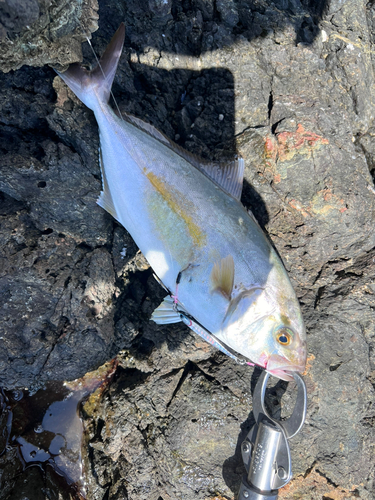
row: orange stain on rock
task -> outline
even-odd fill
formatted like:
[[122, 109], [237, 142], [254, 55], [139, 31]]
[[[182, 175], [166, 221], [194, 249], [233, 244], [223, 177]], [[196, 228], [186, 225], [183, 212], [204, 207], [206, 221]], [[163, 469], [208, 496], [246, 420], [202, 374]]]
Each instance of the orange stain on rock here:
[[265, 140], [265, 157], [270, 159], [274, 159], [276, 157], [277, 147], [271, 137], [266, 137]]
[[296, 130], [292, 132], [281, 132], [273, 136], [269, 136], [265, 137], [264, 152], [264, 160], [266, 165], [270, 168], [276, 184], [282, 181], [283, 173], [277, 167], [277, 162], [287, 162], [293, 159], [295, 155], [311, 156], [313, 150], [329, 143], [328, 139], [305, 129], [302, 124], [298, 124]]
[[266, 159], [271, 160], [275, 160], [277, 156], [279, 161], [284, 161], [292, 159], [294, 155], [298, 152], [301, 154], [310, 155], [312, 149], [318, 148], [322, 145], [329, 145], [329, 140], [313, 132], [305, 130], [302, 124], [298, 124], [295, 132], [281, 132], [276, 135], [276, 139], [272, 136], [267, 136], [265, 139], [264, 154]]
[[[313, 150], [329, 144], [329, 140], [313, 132], [305, 129], [300, 122], [295, 131], [291, 132], [287, 131], [276, 134], [276, 136], [269, 136], [264, 139], [264, 161], [266, 165], [266, 171], [270, 172], [273, 178], [274, 184], [278, 184], [289, 175], [287, 170], [293, 165], [292, 160], [297, 155], [311, 156]], [[304, 204], [296, 199], [289, 200], [288, 203], [292, 208], [300, 212], [303, 217], [314, 216], [319, 216], [323, 218], [331, 217], [336, 214], [339, 216], [348, 210], [345, 201], [332, 190], [329, 186], [316, 193], [308, 204]]]
[[305, 130], [302, 124], [298, 124], [295, 132], [282, 132], [277, 134], [278, 150], [278, 157], [279, 161], [286, 161], [292, 159], [297, 152], [308, 155], [311, 155], [311, 150], [321, 146], [329, 144], [329, 140], [313, 132]]
[[306, 217], [309, 215], [309, 214], [298, 200], [293, 199], [288, 202], [288, 203], [290, 206], [296, 210], [300, 211], [303, 216]]
[[332, 191], [329, 189], [327, 189], [323, 195], [324, 200], [327, 201], [331, 200], [332, 196]]
[[344, 200], [332, 192], [331, 188], [325, 188], [325, 189], [318, 191], [312, 200], [310, 208], [312, 212], [325, 216], [328, 214], [331, 215], [331, 210], [336, 210], [341, 213], [345, 212], [348, 208], [345, 204]]
[[306, 362], [306, 366], [305, 370], [302, 375], [304, 376], [307, 375], [307, 374], [312, 367], [312, 363], [315, 359], [315, 356], [312, 354], [310, 354], [307, 358]]
[[298, 476], [283, 488], [279, 490], [279, 500], [319, 500], [323, 498], [326, 500], [347, 500], [357, 498], [359, 497], [355, 491], [356, 486], [352, 486], [352, 491], [344, 488], [334, 486], [327, 481], [327, 479], [314, 468], [306, 477], [302, 476]]
[[211, 344], [206, 341], [202, 341], [196, 340], [194, 341], [194, 345], [198, 350], [206, 352], [210, 352], [210, 351], [212, 348]]

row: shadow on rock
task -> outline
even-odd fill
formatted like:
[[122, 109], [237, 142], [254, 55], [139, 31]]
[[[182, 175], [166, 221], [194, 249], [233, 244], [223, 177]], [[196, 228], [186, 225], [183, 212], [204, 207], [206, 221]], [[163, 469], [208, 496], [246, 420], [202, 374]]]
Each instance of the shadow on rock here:
[[[101, 17], [100, 24], [109, 26], [111, 30], [118, 28], [113, 19], [125, 19], [127, 27], [127, 42], [138, 51], [144, 51], [153, 46], [156, 50], [191, 56], [199, 56], [205, 52], [223, 48], [233, 44], [233, 36], [241, 36], [250, 41], [287, 30], [294, 34], [295, 43], [311, 44], [320, 32], [319, 23], [327, 6], [327, 0], [312, 1], [308, 0], [297, 1], [279, 0], [274, 1], [268, 0], [219, 0], [215, 2], [208, 2], [201, 0], [186, 1], [170, 0], [163, 2], [156, 0], [140, 3], [134, 0], [113, 7]], [[110, 38], [112, 32], [105, 33]], [[168, 25], [167, 33], [163, 32]]]

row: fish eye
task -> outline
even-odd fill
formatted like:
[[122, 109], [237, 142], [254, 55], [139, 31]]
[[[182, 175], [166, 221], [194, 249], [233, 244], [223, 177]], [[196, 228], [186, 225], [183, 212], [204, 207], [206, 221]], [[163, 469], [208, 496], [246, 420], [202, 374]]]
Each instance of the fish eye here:
[[292, 333], [289, 329], [285, 328], [283, 328], [279, 330], [276, 335], [276, 340], [283, 346], [287, 346], [291, 344], [293, 337], [292, 338]]

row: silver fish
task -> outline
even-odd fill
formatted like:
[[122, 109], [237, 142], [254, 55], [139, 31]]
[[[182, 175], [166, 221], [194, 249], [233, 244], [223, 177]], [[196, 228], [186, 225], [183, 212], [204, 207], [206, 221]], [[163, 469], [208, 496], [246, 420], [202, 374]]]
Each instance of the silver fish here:
[[97, 68], [90, 72], [75, 64], [63, 73], [58, 73], [80, 100], [94, 112], [99, 128], [101, 154], [100, 158], [103, 189], [97, 202], [127, 229], [170, 295], [153, 313], [152, 318], [157, 323], [185, 322], [188, 326], [235, 359], [240, 355], [283, 380], [292, 380], [291, 372], [304, 370], [306, 359], [306, 334], [298, 301], [283, 265], [254, 218], [244, 208], [239, 201], [242, 189], [244, 163], [241, 158], [223, 168], [203, 162], [174, 144], [155, 128], [139, 119], [128, 115], [119, 118], [108, 104], [112, 84], [122, 50], [125, 31], [123, 23], [108, 46]]

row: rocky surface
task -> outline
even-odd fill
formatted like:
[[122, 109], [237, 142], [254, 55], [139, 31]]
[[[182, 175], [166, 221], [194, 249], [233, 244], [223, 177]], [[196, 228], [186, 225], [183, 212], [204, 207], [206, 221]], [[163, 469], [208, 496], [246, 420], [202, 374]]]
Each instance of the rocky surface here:
[[81, 61], [82, 55], [81, 44], [98, 26], [98, 5], [97, 0], [1, 0], [0, 5], [0, 62], [1, 70], [5, 72], [18, 69], [24, 65], [40, 67], [45, 64], [66, 66], [73, 61]]
[[[280, 499], [370, 499], [374, 498], [375, 273], [374, 41], [375, 11], [372, 1], [249, 0], [131, 1], [99, 2], [99, 29], [93, 35], [93, 48], [101, 54], [121, 20], [126, 24], [126, 43], [113, 89], [120, 108], [147, 120], [190, 151], [218, 159], [240, 152], [246, 163], [243, 203], [253, 211], [281, 255], [301, 302], [308, 332], [309, 361], [305, 377], [309, 396], [307, 423], [292, 442], [294, 481], [280, 492]], [[22, 1], [0, 1], [0, 156], [0, 319], [0, 379], [7, 390], [29, 387], [30, 395], [51, 381], [77, 379], [117, 355], [119, 368], [103, 397], [90, 397], [82, 408], [87, 437], [83, 452], [87, 499], [230, 499], [236, 496], [243, 471], [239, 446], [253, 422], [250, 396], [259, 372], [233, 363], [180, 325], [158, 327], [148, 319], [165, 294], [125, 230], [95, 204], [100, 188], [97, 128], [92, 114], [70, 93], [46, 63], [63, 65], [80, 59], [83, 34], [96, 30], [96, 2]], [[71, 491], [46, 480], [46, 468], [9, 469], [17, 449], [12, 441], [2, 441], [0, 466], [0, 500], [69, 498]], [[270, 396], [276, 417], [289, 411], [293, 393], [277, 380]], [[4, 417], [9, 399], [2, 397], [2, 436], [12, 437]], [[95, 62], [88, 46], [83, 44], [84, 62]], [[20, 487], [22, 477], [30, 487]]]

